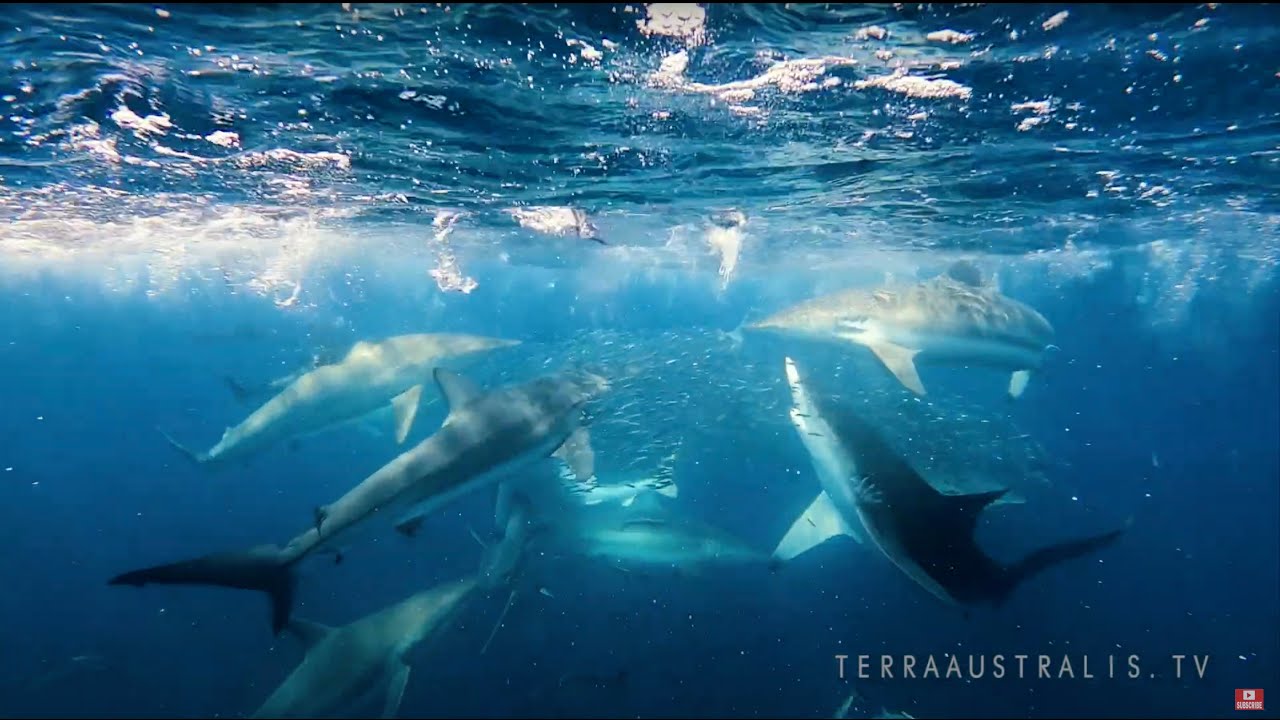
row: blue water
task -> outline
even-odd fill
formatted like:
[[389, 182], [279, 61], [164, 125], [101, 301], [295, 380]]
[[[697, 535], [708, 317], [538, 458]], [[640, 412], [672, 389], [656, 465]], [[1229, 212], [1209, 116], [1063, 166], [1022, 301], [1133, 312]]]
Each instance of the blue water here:
[[[416, 661], [400, 717], [830, 717], [854, 689], [849, 718], [901, 710], [915, 717], [1231, 717], [1237, 687], [1280, 691], [1280, 352], [1280, 14], [1270, 5], [706, 6], [669, 35], [659, 6], [317, 6], [31, 6], [10, 8], [0, 32], [0, 308], [0, 580], [0, 716], [220, 717], [250, 715], [304, 657], [296, 640], [272, 636], [259, 593], [188, 586], [109, 587], [105, 581], [126, 569], [286, 539], [312, 522], [312, 511], [433, 432], [445, 416], [434, 389], [403, 448], [383, 433], [336, 428], [216, 472], [192, 466], [165, 444], [157, 426], [203, 449], [252, 410], [228, 391], [226, 378], [261, 384], [364, 340], [417, 332], [463, 332], [521, 339], [522, 346], [464, 369], [483, 386], [520, 382], [561, 367], [592, 366], [624, 379], [592, 415], [600, 476], [650, 468], [675, 449], [680, 509], [769, 551], [818, 489], [809, 460], [788, 419], [782, 355], [800, 357], [832, 386], [882, 402], [887, 426], [907, 396], [865, 351], [740, 334], [741, 325], [823, 292], [932, 278], [963, 256], [1053, 323], [1057, 348], [1017, 402], [1004, 397], [1005, 375], [960, 369], [923, 370], [928, 404], [949, 420], [911, 431], [1019, 485], [1027, 504], [985, 513], [977, 537], [996, 558], [1133, 521], [1115, 546], [1038, 575], [999, 610], [943, 606], [870, 548], [837, 537], [776, 572], [726, 567], [686, 573], [626, 573], [578, 557], [555, 562], [542, 593], [514, 604], [487, 652], [479, 653], [506, 600], [503, 592], [479, 599]], [[388, 531], [350, 548], [343, 563], [307, 565], [295, 613], [338, 626], [475, 568], [481, 552], [468, 530], [492, 525], [493, 492], [486, 488], [435, 513], [412, 541]], [[839, 679], [835, 655], [927, 655], [1034, 655], [1089, 657], [1096, 678], [954, 679]], [[605, 242], [517, 222], [513, 208], [578, 208]], [[712, 217], [734, 208], [747, 218], [738, 235], [715, 235]], [[961, 43], [926, 36], [944, 29], [968, 35]], [[1127, 678], [1129, 654], [1141, 656], [1141, 677]], [[1210, 656], [1202, 678], [1190, 656]], [[1256, 716], [1280, 717], [1277, 699]], [[1179, 680], [1171, 655], [1187, 655]], [[1114, 654], [1116, 678], [1099, 668]]]

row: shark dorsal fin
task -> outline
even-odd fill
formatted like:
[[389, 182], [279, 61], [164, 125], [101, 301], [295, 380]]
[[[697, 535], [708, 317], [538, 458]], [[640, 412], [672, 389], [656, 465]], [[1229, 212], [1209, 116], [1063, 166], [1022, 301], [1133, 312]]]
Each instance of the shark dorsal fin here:
[[374, 347], [374, 344], [367, 341], [362, 340], [357, 342], [351, 347], [346, 356], [346, 359], [353, 359], [370, 353]]
[[299, 618], [291, 618], [286, 626], [302, 643], [308, 651], [320, 642], [332, 632], [332, 628], [320, 623]]
[[454, 410], [465, 405], [481, 394], [479, 387], [471, 380], [453, 371], [443, 368], [435, 368], [434, 377], [450, 411]]

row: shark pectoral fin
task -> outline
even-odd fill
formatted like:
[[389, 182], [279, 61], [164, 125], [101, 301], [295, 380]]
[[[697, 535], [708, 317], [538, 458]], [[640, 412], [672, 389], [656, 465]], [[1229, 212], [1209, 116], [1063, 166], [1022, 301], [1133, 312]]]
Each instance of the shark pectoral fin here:
[[434, 371], [434, 378], [450, 412], [469, 403], [473, 399], [481, 394], [479, 387], [473, 382], [460, 374], [446, 369], [437, 367]]
[[393, 671], [388, 685], [386, 699], [381, 717], [387, 719], [396, 717], [400, 708], [410, 675], [411, 666], [401, 663]]
[[670, 484], [657, 488], [656, 492], [666, 497], [673, 499], [678, 498], [678, 487], [673, 481]]
[[773, 552], [773, 557], [786, 562], [837, 535], [847, 535], [860, 543], [864, 541], [861, 534], [848, 526], [841, 517], [828, 495], [824, 492], [820, 492], [813, 502], [797, 519]]
[[573, 431], [559, 448], [552, 455], [564, 461], [579, 481], [585, 480], [594, 476], [594, 453], [590, 443], [590, 436], [587, 427], [579, 427]]
[[285, 626], [303, 645], [308, 651], [332, 632], [332, 628], [323, 624], [299, 618], [291, 618]]
[[402, 444], [407, 437], [416, 416], [422, 391], [422, 385], [420, 384], [412, 387], [394, 398], [391, 403], [394, 410], [396, 438], [397, 444]]
[[901, 384], [916, 394], [921, 396], [925, 395], [926, 391], [919, 376], [913, 359], [920, 351], [887, 342], [870, 343], [866, 345], [886, 367], [897, 378]]
[[1019, 370], [1012, 373], [1008, 389], [1008, 394], [1013, 398], [1017, 398], [1022, 395], [1030, 379], [1030, 372], [1027, 370]]
[[[621, 503], [622, 507], [627, 508], [631, 506], [635, 501], [636, 496], [633, 495], [627, 498]], [[595, 504], [591, 502], [587, 502], [588, 505]]]

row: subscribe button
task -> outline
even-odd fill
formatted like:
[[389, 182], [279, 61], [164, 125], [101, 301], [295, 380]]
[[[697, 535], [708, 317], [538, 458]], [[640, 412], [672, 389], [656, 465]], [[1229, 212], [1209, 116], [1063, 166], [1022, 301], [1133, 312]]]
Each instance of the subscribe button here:
[[1263, 698], [1263, 690], [1259, 689], [1236, 689], [1235, 694], [1235, 710], [1256, 710], [1260, 711], [1264, 709]]

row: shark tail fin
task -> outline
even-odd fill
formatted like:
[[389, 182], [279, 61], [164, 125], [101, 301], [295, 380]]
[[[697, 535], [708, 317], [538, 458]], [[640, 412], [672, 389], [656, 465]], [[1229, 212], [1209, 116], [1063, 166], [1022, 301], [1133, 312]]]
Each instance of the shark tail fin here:
[[1082, 539], [1056, 544], [1034, 551], [1013, 565], [1006, 568], [1003, 582], [995, 599], [995, 604], [998, 608], [1006, 601], [1017, 587], [1040, 572], [1060, 563], [1087, 555], [1109, 546], [1125, 533], [1131, 524], [1131, 520], [1123, 528]]
[[243, 551], [216, 553], [178, 562], [150, 567], [124, 573], [109, 580], [108, 585], [129, 585], [140, 587], [149, 584], [205, 585], [261, 591], [270, 598], [272, 630], [277, 636], [287, 625], [290, 619], [297, 582], [292, 563], [274, 546], [262, 546]]
[[192, 450], [180, 443], [165, 431], [158, 427], [156, 429], [170, 445], [181, 453], [195, 465], [203, 464], [207, 459], [203, 454]]

